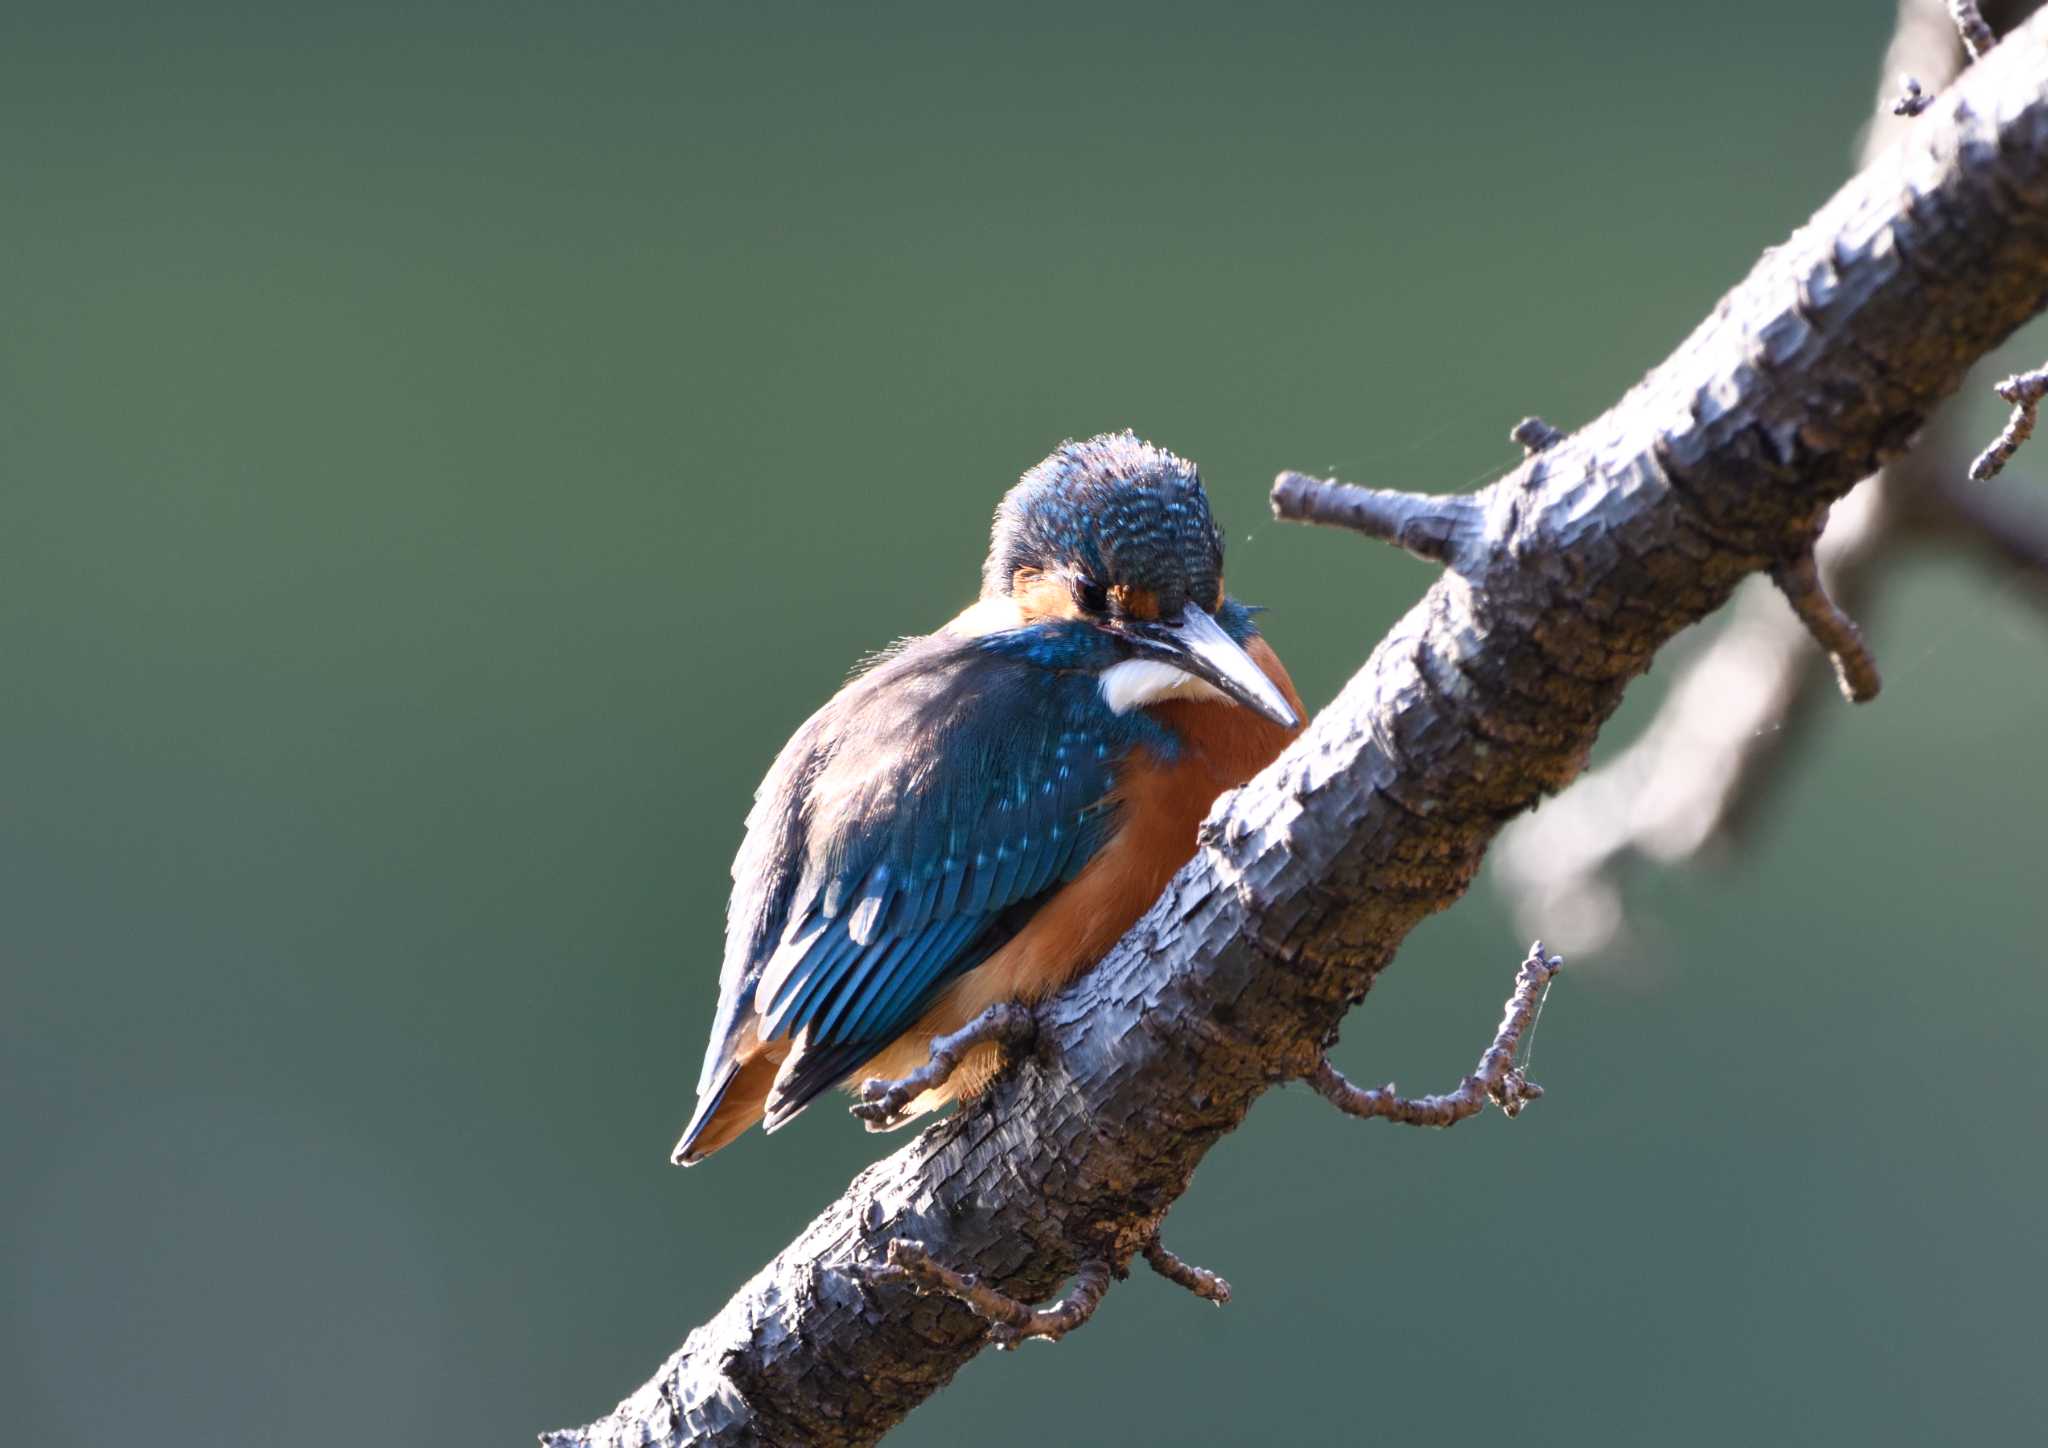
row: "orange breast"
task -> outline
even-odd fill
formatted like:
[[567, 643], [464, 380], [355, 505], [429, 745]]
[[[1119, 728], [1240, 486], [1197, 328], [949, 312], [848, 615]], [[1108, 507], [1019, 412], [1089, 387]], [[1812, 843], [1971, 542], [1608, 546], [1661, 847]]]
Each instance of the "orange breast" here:
[[[1120, 827], [1069, 885], [1043, 906], [1013, 940], [951, 987], [915, 1027], [861, 1068], [860, 1077], [901, 1077], [925, 1062], [932, 1037], [955, 1030], [996, 1001], [1037, 1002], [1061, 988], [1102, 956], [1140, 917], [1196, 849], [1198, 826], [1219, 794], [1244, 783], [1277, 756], [1295, 734], [1232, 702], [1206, 699], [1174, 699], [1152, 706], [1150, 712], [1179, 736], [1183, 746], [1170, 764], [1142, 750], [1127, 765], [1118, 784]], [[971, 1054], [944, 1089], [912, 1105], [920, 1111], [977, 1093], [1000, 1063], [992, 1046]], [[1263, 639], [1248, 644], [1248, 652], [1303, 718], [1307, 715], [1286, 671]]]

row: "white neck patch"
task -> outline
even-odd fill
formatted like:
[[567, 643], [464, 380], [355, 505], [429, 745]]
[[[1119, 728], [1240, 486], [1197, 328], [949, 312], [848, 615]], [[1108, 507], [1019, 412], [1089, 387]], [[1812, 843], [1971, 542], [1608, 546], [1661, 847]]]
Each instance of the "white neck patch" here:
[[1133, 709], [1171, 698], [1227, 699], [1226, 695], [1206, 681], [1164, 662], [1146, 659], [1120, 661], [1099, 674], [1099, 686], [1103, 698], [1113, 712], [1120, 715]]

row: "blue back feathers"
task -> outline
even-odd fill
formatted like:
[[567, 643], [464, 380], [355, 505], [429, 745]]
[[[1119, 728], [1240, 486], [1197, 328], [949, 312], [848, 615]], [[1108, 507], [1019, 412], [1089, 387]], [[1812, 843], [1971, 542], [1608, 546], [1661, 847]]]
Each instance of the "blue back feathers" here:
[[785, 1118], [909, 1027], [944, 985], [1004, 944], [1045, 896], [1074, 877], [1107, 837], [1115, 769], [1139, 743], [1172, 757], [1175, 736], [1141, 711], [1116, 716], [1103, 703], [1093, 673], [1034, 667], [1019, 655], [1030, 651], [1029, 629], [982, 639], [939, 634], [914, 641], [842, 690], [790, 740], [761, 788], [735, 865], [720, 1013], [699, 1094], [715, 1089], [727, 1036], [751, 1010], [762, 1039], [799, 1036], [816, 1065], [792, 1067], [770, 1108], [771, 1125]]
[[[1113, 831], [1117, 770], [1139, 745], [1170, 762], [1178, 740], [1142, 709], [1116, 715], [1102, 699], [1097, 671], [1118, 659], [1114, 642], [1085, 619], [1054, 618], [982, 637], [942, 633], [907, 642], [843, 688], [787, 743], [759, 790], [734, 867], [719, 1011], [699, 1088], [701, 1121], [736, 1068], [732, 1053], [750, 1022], [762, 1040], [795, 1039], [766, 1110], [771, 1130], [909, 1028], [947, 984], [1010, 940], [1044, 900], [1077, 875]], [[1222, 542], [1193, 466], [1126, 433], [1067, 444], [1020, 480], [1000, 504], [984, 574], [984, 597], [1006, 593], [1017, 569], [1061, 570], [1152, 590], [1168, 618], [1190, 601], [1209, 607], [1220, 589]], [[1238, 639], [1253, 633], [1249, 611], [1231, 600], [1217, 614]]]

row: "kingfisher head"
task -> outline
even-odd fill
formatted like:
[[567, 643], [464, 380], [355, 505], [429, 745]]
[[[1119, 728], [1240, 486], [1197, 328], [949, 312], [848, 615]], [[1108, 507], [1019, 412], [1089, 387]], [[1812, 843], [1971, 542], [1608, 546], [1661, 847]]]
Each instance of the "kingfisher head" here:
[[1024, 475], [999, 504], [983, 576], [983, 599], [1010, 599], [1025, 622], [1042, 636], [1038, 646], [1050, 662], [1097, 671], [1105, 700], [1119, 713], [1170, 697], [1226, 697], [1290, 729], [1299, 721], [1287, 700], [1244, 649], [1255, 633], [1250, 611], [1223, 592], [1223, 541], [1194, 465], [1127, 432], [1067, 443]]

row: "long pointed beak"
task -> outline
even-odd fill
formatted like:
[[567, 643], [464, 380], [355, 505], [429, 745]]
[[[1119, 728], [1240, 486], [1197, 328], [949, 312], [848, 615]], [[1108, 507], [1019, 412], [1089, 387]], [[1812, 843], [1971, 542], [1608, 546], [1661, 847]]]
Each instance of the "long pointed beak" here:
[[1286, 698], [1239, 643], [1233, 640], [1207, 611], [1190, 602], [1177, 621], [1148, 626], [1142, 636], [1149, 649], [1166, 661], [1205, 681], [1282, 727], [1294, 728], [1300, 720]]

